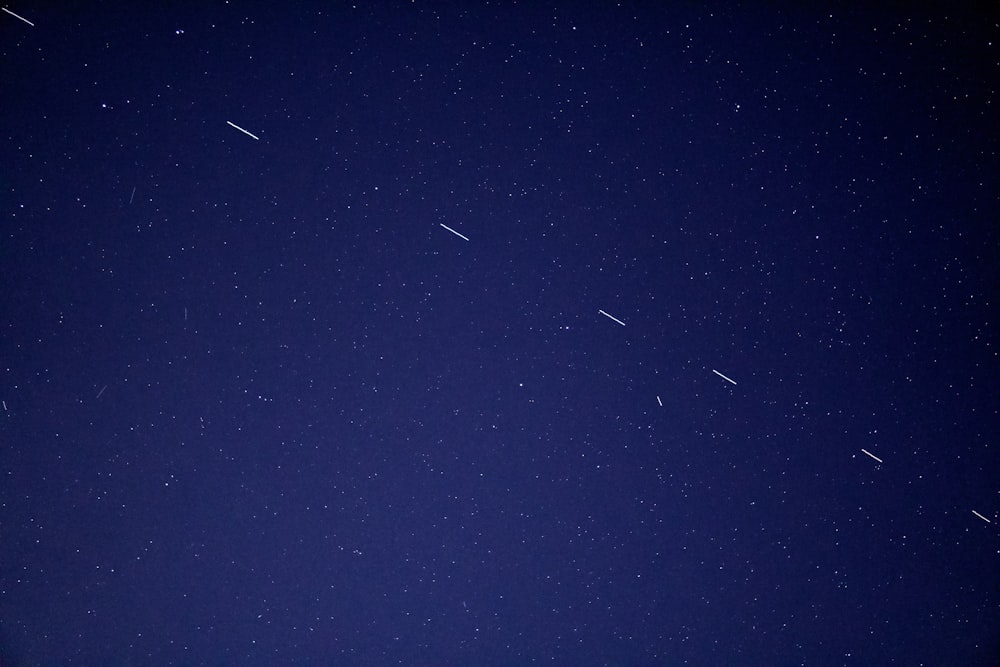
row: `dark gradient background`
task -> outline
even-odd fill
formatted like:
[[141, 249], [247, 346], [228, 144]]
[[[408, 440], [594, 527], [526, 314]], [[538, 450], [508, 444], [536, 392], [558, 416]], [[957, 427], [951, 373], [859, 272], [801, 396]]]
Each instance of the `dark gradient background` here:
[[6, 665], [996, 665], [1000, 651], [1000, 475], [996, 298], [998, 287], [998, 14], [962, 9], [800, 9], [801, 3], [445, 3], [68, 3], [19, 0], [0, 15], [0, 327], [0, 660]]

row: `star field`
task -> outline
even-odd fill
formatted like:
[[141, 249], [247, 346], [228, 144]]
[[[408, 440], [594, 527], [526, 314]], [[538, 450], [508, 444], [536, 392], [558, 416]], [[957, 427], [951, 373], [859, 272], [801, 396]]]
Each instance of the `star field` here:
[[202, 3], [193, 6], [17, 4], [0, 13], [0, 199], [4, 287], [0, 347], [0, 662], [21, 665], [524, 665], [987, 665], [1000, 659], [1000, 471], [995, 293], [998, 281], [997, 12], [905, 8], [556, 3]]

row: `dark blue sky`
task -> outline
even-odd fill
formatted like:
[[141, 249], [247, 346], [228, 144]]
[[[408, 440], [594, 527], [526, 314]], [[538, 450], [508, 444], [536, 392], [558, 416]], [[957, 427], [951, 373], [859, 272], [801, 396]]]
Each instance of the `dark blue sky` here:
[[962, 10], [802, 10], [797, 3], [730, 4], [711, 10], [692, 4], [185, 3], [169, 6], [17, 2], [0, 16], [0, 258], [3, 280], [0, 350], [0, 663], [16, 665], [987, 665], [1000, 658], [1000, 431], [995, 299], [998, 281], [997, 16]]

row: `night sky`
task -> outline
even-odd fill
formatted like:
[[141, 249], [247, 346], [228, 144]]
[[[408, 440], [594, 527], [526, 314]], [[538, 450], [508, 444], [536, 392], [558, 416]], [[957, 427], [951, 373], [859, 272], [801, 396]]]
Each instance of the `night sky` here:
[[998, 14], [947, 9], [801, 9], [813, 3], [562, 3], [71, 3], [19, 0], [0, 15], [0, 400], [0, 665], [996, 665], [1000, 659], [1000, 375], [995, 301], [1000, 291]]

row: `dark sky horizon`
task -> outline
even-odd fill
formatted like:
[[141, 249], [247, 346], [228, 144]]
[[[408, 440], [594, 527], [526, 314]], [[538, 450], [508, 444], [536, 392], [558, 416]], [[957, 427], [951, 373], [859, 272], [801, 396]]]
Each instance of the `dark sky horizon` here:
[[995, 307], [998, 281], [997, 11], [852, 7], [820, 11], [791, 5], [308, 3], [298, 6], [210, 2], [183, 6], [16, 4], [0, 15], [4, 314], [0, 348], [0, 663], [15, 665], [523, 665], [988, 665], [1000, 661], [1000, 470]]

